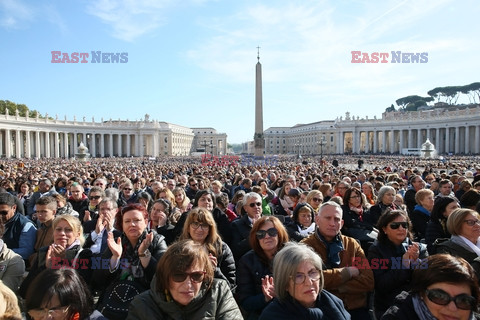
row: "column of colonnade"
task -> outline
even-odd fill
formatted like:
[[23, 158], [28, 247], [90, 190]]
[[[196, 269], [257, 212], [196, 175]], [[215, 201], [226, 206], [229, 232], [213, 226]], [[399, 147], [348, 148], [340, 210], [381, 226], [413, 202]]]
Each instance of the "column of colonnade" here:
[[471, 153], [480, 154], [480, 125], [471, 125], [465, 124], [463, 125], [434, 127], [432, 128], [417, 128], [385, 129], [363, 130], [359, 128], [355, 128], [352, 130], [340, 130], [337, 134], [337, 153], [344, 153], [347, 142], [347, 134], [352, 134], [352, 152], [357, 153], [375, 153], [379, 152], [394, 153], [400, 152], [405, 148], [420, 148], [427, 138], [434, 144], [438, 153], [442, 153], [467, 154]]
[[[33, 158], [49, 158], [53, 157], [58, 158], [66, 158], [74, 156], [81, 141], [89, 148], [89, 152], [93, 157], [118, 156], [143, 156], [145, 152], [144, 140], [145, 138], [143, 134], [139, 135], [130, 133], [123, 134], [83, 132], [38, 130], [40, 129], [27, 130], [16, 128], [12, 129], [8, 128], [0, 129], [0, 157]], [[149, 154], [158, 155], [160, 146], [156, 145], [159, 141], [155, 134], [147, 141], [154, 144], [150, 149]]]

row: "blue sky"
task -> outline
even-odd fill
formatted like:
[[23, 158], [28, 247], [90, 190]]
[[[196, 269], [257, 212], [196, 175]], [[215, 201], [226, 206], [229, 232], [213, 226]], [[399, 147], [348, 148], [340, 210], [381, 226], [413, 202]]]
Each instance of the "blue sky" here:
[[[335, 119], [348, 111], [355, 116], [381, 117], [382, 112], [399, 98], [409, 95], [427, 95], [427, 91], [437, 86], [462, 85], [478, 81], [480, 42], [478, 38], [480, 7], [477, 1], [430, 0], [420, 1], [314, 0], [229, 1], [211, 0], [99, 0], [95, 1], [61, 0], [0, 0], [0, 99], [23, 103], [43, 114], [81, 118], [136, 120], [149, 113], [150, 118], [191, 127], [211, 126], [227, 134], [230, 144], [253, 139], [256, 47], [260, 46], [260, 59], [263, 69], [264, 128]], [[397, 51], [428, 54], [428, 63], [351, 63], [353, 50], [369, 53]], [[91, 55], [86, 63], [52, 63], [51, 51], [78, 52], [128, 53], [128, 63], [91, 63]]]

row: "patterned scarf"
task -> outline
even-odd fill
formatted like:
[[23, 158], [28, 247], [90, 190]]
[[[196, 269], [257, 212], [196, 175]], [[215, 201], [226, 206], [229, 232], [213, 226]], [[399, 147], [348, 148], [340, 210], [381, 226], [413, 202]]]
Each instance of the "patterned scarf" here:
[[339, 266], [341, 261], [339, 254], [340, 252], [344, 250], [343, 244], [341, 240], [340, 234], [337, 234], [334, 239], [330, 242], [329, 242], [320, 234], [318, 228], [317, 231], [317, 235], [319, 238], [325, 245], [327, 249], [327, 268], [335, 268]]
[[144, 277], [144, 272], [143, 267], [141, 264], [140, 259], [138, 255], [138, 251], [139, 247], [144, 239], [145, 239], [147, 234], [147, 230], [144, 230], [137, 242], [134, 248], [124, 233], [122, 235], [122, 241], [123, 251], [122, 258], [127, 259], [128, 263], [128, 268], [123, 268], [120, 278], [121, 280], [128, 279], [132, 280]]

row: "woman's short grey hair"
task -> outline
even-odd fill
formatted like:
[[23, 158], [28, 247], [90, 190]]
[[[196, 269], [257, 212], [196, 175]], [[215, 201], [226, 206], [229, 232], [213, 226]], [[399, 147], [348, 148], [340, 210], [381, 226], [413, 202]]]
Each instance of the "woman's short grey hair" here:
[[322, 261], [319, 255], [313, 251], [310, 247], [302, 243], [288, 242], [275, 256], [273, 263], [273, 270], [274, 284], [276, 296], [279, 300], [285, 300], [288, 295], [287, 290], [290, 285], [290, 281], [294, 281], [299, 266], [302, 262], [307, 261], [311, 263], [315, 268], [319, 270], [321, 276], [319, 280], [320, 282], [319, 286], [321, 292], [324, 283], [322, 269]]
[[396, 194], [396, 189], [391, 186], [382, 186], [378, 192], [377, 203], [377, 204], [382, 203], [383, 198], [385, 194], [389, 191], [391, 191], [395, 194], [394, 195]]

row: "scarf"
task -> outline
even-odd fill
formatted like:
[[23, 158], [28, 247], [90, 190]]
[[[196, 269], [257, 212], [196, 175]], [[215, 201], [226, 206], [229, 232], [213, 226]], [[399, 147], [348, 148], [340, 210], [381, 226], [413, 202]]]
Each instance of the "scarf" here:
[[145, 229], [137, 241], [137, 242], [134, 248], [124, 233], [122, 235], [122, 245], [123, 249], [122, 258], [127, 259], [128, 263], [128, 268], [123, 268], [120, 276], [120, 280], [124, 280], [127, 279], [131, 280], [144, 277], [144, 271], [139, 258], [138, 254], [138, 250], [142, 242], [146, 238], [147, 232]]
[[308, 236], [309, 235], [315, 231], [315, 223], [313, 223], [309, 226], [311, 227], [306, 228], [302, 227], [299, 223], [298, 226], [298, 232], [304, 237]]
[[418, 294], [416, 294], [412, 296], [412, 300], [415, 312], [421, 320], [437, 320], [437, 318], [433, 316], [424, 301]]
[[417, 204], [416, 206], [415, 204], [414, 211], [417, 210], [423, 213], [428, 216], [430, 216], [430, 212], [422, 206]]
[[473, 252], [479, 256], [480, 258], [480, 237], [475, 244], [466, 238], [462, 236], [452, 235], [451, 237], [451, 241], [456, 244], [471, 252]]
[[356, 213], [358, 216], [360, 222], [363, 222], [363, 207], [357, 207], [349, 206], [350, 210]]
[[327, 256], [328, 268], [335, 268], [339, 266], [341, 261], [339, 254], [340, 252], [344, 250], [343, 244], [341, 240], [340, 234], [337, 234], [335, 238], [330, 242], [327, 241], [320, 233], [318, 229], [317, 230], [317, 234], [320, 240], [325, 244], [327, 251]]

